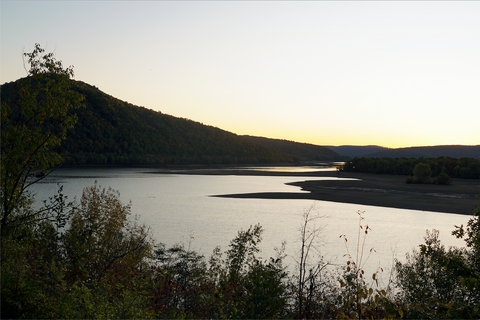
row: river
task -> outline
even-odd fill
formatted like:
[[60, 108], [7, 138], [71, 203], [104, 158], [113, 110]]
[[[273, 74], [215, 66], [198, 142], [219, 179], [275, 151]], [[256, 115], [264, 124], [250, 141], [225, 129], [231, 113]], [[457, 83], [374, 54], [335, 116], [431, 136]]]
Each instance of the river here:
[[[102, 187], [111, 187], [119, 191], [123, 202], [132, 201], [132, 213], [139, 216], [140, 220], [151, 228], [151, 233], [155, 241], [165, 243], [168, 247], [179, 242], [208, 257], [217, 245], [227, 251], [229, 243], [241, 229], [246, 230], [249, 226], [260, 223], [264, 229], [261, 256], [267, 258], [275, 254], [274, 247], [280, 247], [282, 241], [286, 241], [287, 264], [292, 265], [299, 248], [299, 229], [303, 212], [312, 208], [312, 214], [320, 216], [317, 223], [322, 229], [318, 244], [319, 254], [332, 263], [344, 264], [347, 249], [355, 259], [357, 238], [359, 229], [359, 212], [363, 212], [363, 224], [370, 228], [364, 247], [364, 260], [373, 247], [372, 253], [364, 267], [368, 274], [382, 266], [386, 275], [395, 258], [404, 261], [406, 253], [423, 243], [426, 230], [436, 229], [440, 231], [440, 239], [445, 246], [463, 246], [464, 242], [450, 235], [455, 225], [466, 224], [470, 216], [442, 213], [388, 208], [323, 201], [303, 200], [239, 199], [212, 197], [211, 195], [260, 192], [300, 192], [299, 188], [285, 184], [289, 182], [323, 179], [318, 177], [210, 175], [154, 174], [155, 169], [135, 168], [68, 168], [57, 170], [41, 182], [31, 187], [38, 201], [45, 199], [57, 192], [57, 184], [63, 185], [64, 193], [71, 200], [75, 197], [79, 199], [83, 189], [97, 181]], [[284, 169], [287, 170], [315, 170], [310, 168]], [[342, 234], [349, 240], [346, 247]], [[262, 170], [283, 170], [264, 167]]]

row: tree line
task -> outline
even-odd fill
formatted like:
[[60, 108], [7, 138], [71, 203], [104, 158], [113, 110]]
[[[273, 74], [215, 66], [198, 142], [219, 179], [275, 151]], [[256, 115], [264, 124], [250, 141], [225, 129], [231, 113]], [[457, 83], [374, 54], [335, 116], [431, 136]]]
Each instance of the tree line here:
[[356, 172], [382, 174], [407, 175], [413, 175], [414, 169], [420, 162], [430, 166], [432, 176], [437, 176], [444, 173], [453, 178], [474, 179], [480, 179], [480, 159], [470, 158], [460, 158], [460, 159], [448, 157], [426, 158], [393, 158], [355, 157], [355, 158], [345, 161], [344, 165], [340, 167], [340, 170], [348, 172]]

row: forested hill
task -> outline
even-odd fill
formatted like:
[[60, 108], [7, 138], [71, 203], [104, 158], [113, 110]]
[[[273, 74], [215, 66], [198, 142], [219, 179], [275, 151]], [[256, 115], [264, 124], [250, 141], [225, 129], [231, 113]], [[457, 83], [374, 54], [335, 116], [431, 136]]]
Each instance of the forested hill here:
[[[81, 108], [74, 111], [78, 117], [78, 121], [73, 129], [68, 131], [66, 139], [56, 151], [62, 155], [66, 164], [112, 164], [133, 165], [180, 164], [241, 164], [272, 163], [290, 163], [295, 161], [294, 157], [282, 154], [238, 135], [193, 121], [168, 115], [122, 101], [104, 93], [95, 87], [80, 81], [72, 81], [73, 89], [84, 95], [85, 108]], [[2, 100], [15, 99], [20, 88], [22, 79], [15, 82], [7, 83], [1, 86]]]
[[304, 143], [300, 143], [286, 140], [274, 139], [266, 138], [262, 137], [248, 136], [243, 136], [264, 146], [275, 150], [282, 153], [291, 155], [305, 161], [311, 160], [322, 161], [343, 161], [349, 159], [349, 157], [341, 155], [334, 151], [322, 146]]
[[366, 146], [342, 145], [344, 146], [324, 146], [342, 155], [345, 155], [352, 158], [357, 157], [368, 156], [372, 154], [373, 153], [381, 151], [388, 149], [386, 148], [372, 145]]

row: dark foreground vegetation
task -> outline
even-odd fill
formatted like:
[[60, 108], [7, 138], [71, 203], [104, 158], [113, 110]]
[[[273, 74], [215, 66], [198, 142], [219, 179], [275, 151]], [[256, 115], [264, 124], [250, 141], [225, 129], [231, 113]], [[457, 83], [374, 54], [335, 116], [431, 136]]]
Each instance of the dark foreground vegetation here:
[[131, 217], [130, 204], [120, 203], [118, 192], [95, 185], [85, 189], [78, 203], [67, 203], [60, 192], [36, 212], [28, 205], [29, 197], [24, 197], [25, 202], [16, 208], [8, 223], [2, 226], [1, 277], [1, 318], [43, 319], [158, 318], [360, 318], [478, 318], [480, 314], [480, 205], [467, 225], [455, 229], [454, 234], [465, 239], [467, 247], [445, 249], [438, 239], [438, 231], [427, 232], [424, 244], [407, 256], [406, 262], [397, 262], [388, 284], [378, 283], [378, 274], [366, 274], [361, 268], [369, 249], [361, 246], [370, 229], [360, 218], [357, 249], [344, 265], [333, 265], [322, 259], [317, 242], [319, 233], [317, 216], [313, 210], [305, 210], [299, 234], [300, 243], [295, 267], [284, 265], [285, 254], [281, 246], [276, 256], [266, 260], [258, 258], [262, 231], [260, 224], [238, 232], [225, 252], [218, 248], [207, 258], [181, 245], [168, 248], [151, 240], [148, 228]]
[[431, 175], [435, 177], [443, 173], [447, 174], [450, 178], [475, 179], [480, 179], [480, 159], [470, 158], [460, 158], [460, 159], [448, 157], [426, 158], [385, 158], [363, 157], [359, 158], [357, 157], [346, 161], [340, 170], [347, 172], [357, 172], [381, 174], [385, 174], [404, 175], [408, 176], [413, 174], [416, 166], [420, 163], [427, 164], [431, 170]]
[[69, 112], [81, 107], [82, 95], [71, 89], [72, 68], [65, 68], [37, 45], [32, 53], [25, 54], [31, 67], [20, 93], [21, 98], [16, 106], [2, 100], [0, 219], [1, 261], [1, 319], [84, 319], [239, 318], [480, 318], [480, 205], [474, 212], [467, 226], [456, 227], [452, 234], [465, 240], [466, 247], [445, 249], [438, 240], [438, 231], [427, 232], [425, 243], [409, 255], [406, 262], [397, 261], [394, 272], [388, 284], [380, 285], [377, 274], [370, 275], [361, 270], [369, 250], [362, 245], [370, 230], [359, 211], [359, 230], [355, 251], [344, 265], [333, 265], [322, 259], [317, 242], [320, 231], [314, 209], [307, 209], [302, 218], [299, 236], [300, 241], [295, 269], [285, 266], [283, 245], [274, 257], [264, 261], [258, 257], [262, 229], [259, 224], [238, 232], [227, 250], [215, 249], [210, 257], [205, 257], [180, 245], [168, 248], [150, 238], [150, 230], [131, 215], [130, 205], [120, 202], [118, 192], [95, 184], [84, 189], [78, 202], [68, 202], [62, 193], [62, 188], [38, 209], [33, 206], [34, 196], [28, 192], [28, 187], [40, 181], [51, 168], [62, 162], [61, 156], [51, 151], [59, 146], [75, 123], [76, 117]]

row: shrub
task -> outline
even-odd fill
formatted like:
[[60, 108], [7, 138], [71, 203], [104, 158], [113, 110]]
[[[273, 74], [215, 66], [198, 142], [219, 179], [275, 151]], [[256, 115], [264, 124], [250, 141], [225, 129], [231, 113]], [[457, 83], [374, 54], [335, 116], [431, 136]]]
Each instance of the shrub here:
[[446, 185], [450, 184], [452, 182], [452, 178], [447, 174], [443, 172], [436, 177], [435, 181], [437, 184]]
[[413, 172], [414, 174], [414, 182], [419, 183], [430, 183], [430, 178], [432, 173], [431, 169], [429, 165], [425, 163], [418, 163], [415, 167]]

